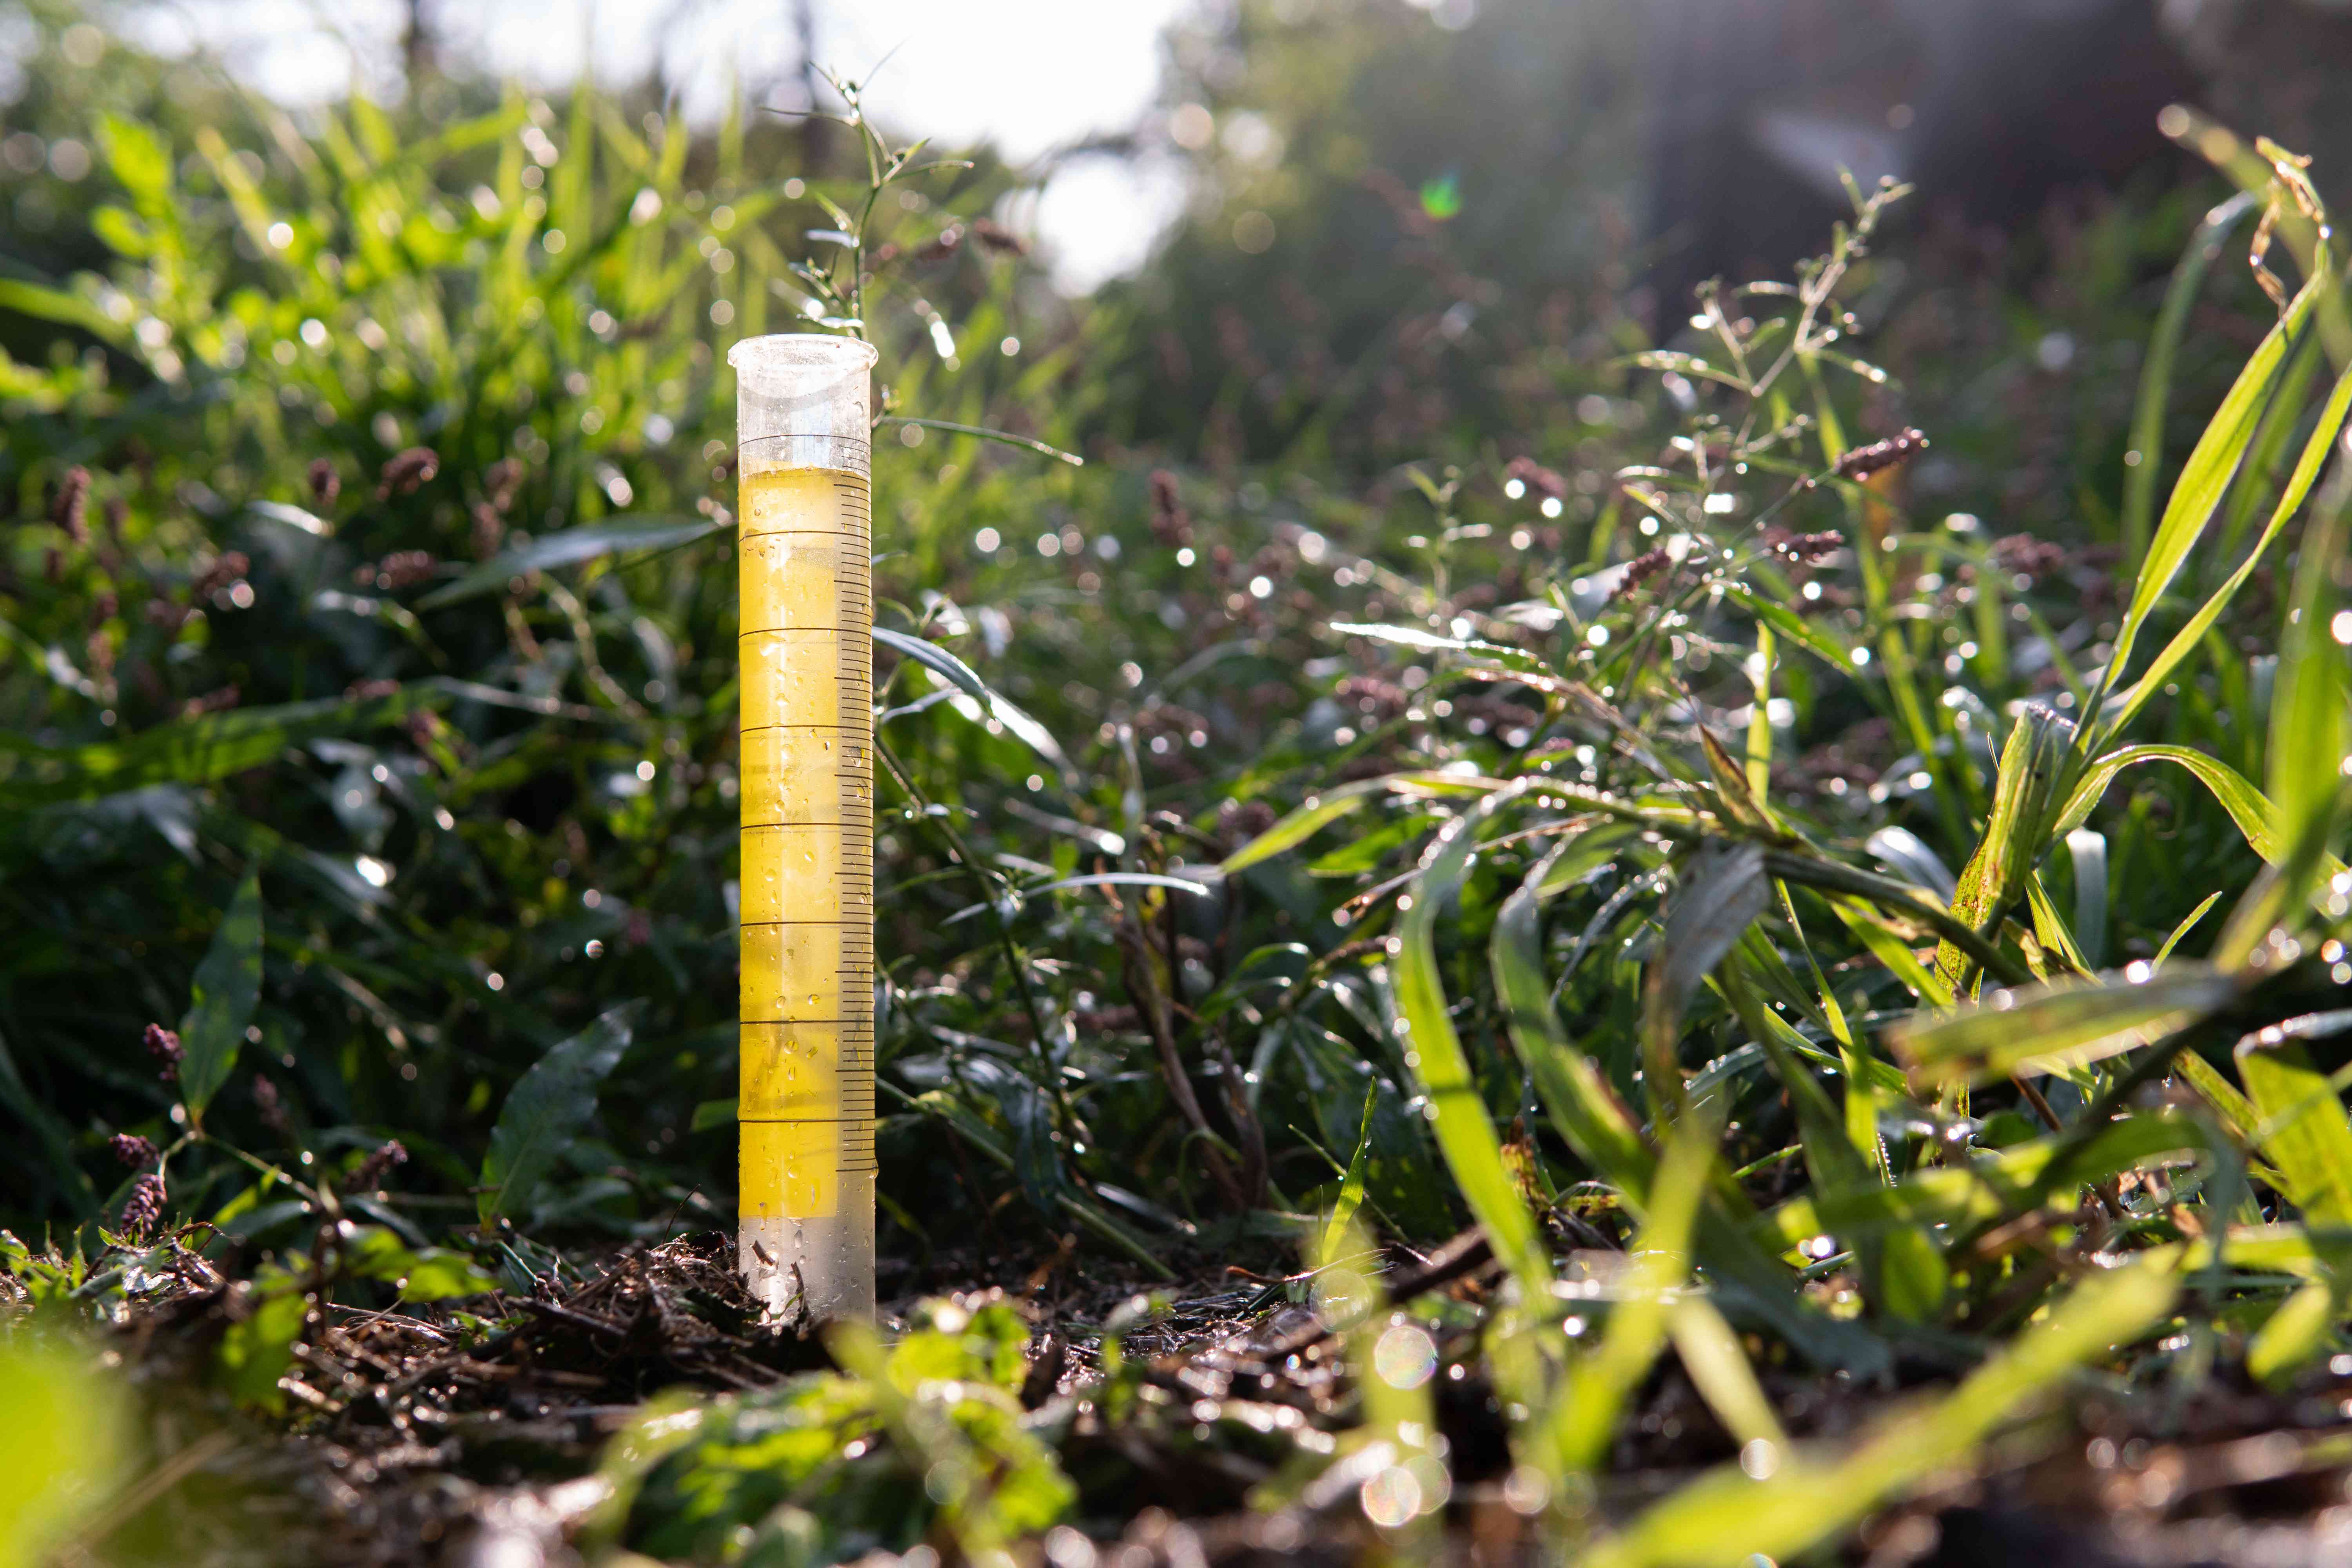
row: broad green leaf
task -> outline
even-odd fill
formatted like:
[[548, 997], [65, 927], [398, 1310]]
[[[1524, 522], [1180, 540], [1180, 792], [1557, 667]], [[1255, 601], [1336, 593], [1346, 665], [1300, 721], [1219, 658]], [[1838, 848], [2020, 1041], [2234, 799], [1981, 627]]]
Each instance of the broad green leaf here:
[[158, 136], [147, 126], [110, 112], [100, 115], [97, 136], [111, 172], [144, 212], [160, 213], [168, 198], [172, 172], [172, 157]]
[[539, 1187], [556, 1165], [565, 1145], [583, 1132], [595, 1113], [597, 1090], [628, 1047], [642, 1002], [633, 1002], [606, 1012], [584, 1031], [552, 1047], [515, 1085], [501, 1109], [481, 1171], [478, 1213], [485, 1225], [527, 1214]]
[[0, 1347], [0, 1568], [35, 1568], [41, 1564], [89, 1559], [87, 1551], [60, 1552], [77, 1526], [97, 1515], [132, 1478], [134, 1430], [121, 1389], [102, 1371], [93, 1352], [66, 1337], [37, 1334], [20, 1326]]
[[465, 1253], [428, 1247], [411, 1248], [384, 1226], [362, 1226], [342, 1243], [342, 1266], [355, 1277], [383, 1281], [396, 1287], [404, 1302], [426, 1302], [484, 1293], [497, 1288], [497, 1280]]
[[2248, 1373], [2283, 1392], [2303, 1370], [2332, 1348], [2336, 1326], [2345, 1317], [2347, 1301], [2352, 1301], [2352, 1244], [2338, 1241], [2319, 1248], [2326, 1274], [2298, 1288], [2262, 1325], [2247, 1344], [2245, 1363]]
[[1077, 1501], [1077, 1491], [1042, 1437], [1024, 1427], [1016, 1396], [990, 1381], [970, 1355], [950, 1359], [935, 1342], [940, 1331], [911, 1334], [886, 1351], [873, 1325], [855, 1318], [835, 1321], [824, 1337], [828, 1352], [873, 1406], [902, 1461], [923, 1476], [922, 1492], [939, 1508], [939, 1524], [966, 1561], [992, 1563], [1006, 1561], [1011, 1540], [1041, 1533], [1066, 1515]]
[[310, 1310], [301, 1278], [283, 1265], [270, 1263], [258, 1271], [250, 1284], [251, 1300], [247, 1315], [227, 1327], [215, 1353], [215, 1376], [222, 1387], [241, 1405], [281, 1415], [286, 1409], [286, 1396], [278, 1381], [294, 1366], [293, 1346], [301, 1332]]
[[190, 1007], [178, 1027], [185, 1056], [178, 1068], [179, 1092], [193, 1122], [200, 1126], [205, 1110], [230, 1075], [257, 1004], [262, 977], [263, 911], [257, 868], [241, 882], [193, 979]]
[[414, 712], [446, 700], [441, 691], [420, 683], [379, 699], [356, 701], [329, 700], [239, 710], [161, 724], [119, 741], [67, 748], [46, 748], [21, 737], [0, 732], [0, 758], [16, 758], [16, 769], [0, 784], [0, 805], [20, 805], [93, 798], [162, 784], [203, 784], [272, 762], [288, 750], [325, 737], [352, 735], [399, 723]]
[[689, 544], [731, 525], [716, 519], [624, 519], [560, 530], [504, 552], [416, 602], [418, 610], [437, 609], [478, 596], [502, 591], [510, 579], [536, 571], [555, 570], [620, 552], [655, 551]]
[[2124, 984], [2062, 978], [2033, 987], [1998, 991], [1936, 1017], [1915, 1016], [1897, 1028], [1893, 1043], [1920, 1074], [1937, 1081], [1963, 1077], [1975, 1083], [1996, 1079], [2015, 1072], [2046, 1073], [2085, 1064], [2148, 1043], [2230, 1002], [2242, 989], [2238, 978], [2200, 964], [2181, 964]]

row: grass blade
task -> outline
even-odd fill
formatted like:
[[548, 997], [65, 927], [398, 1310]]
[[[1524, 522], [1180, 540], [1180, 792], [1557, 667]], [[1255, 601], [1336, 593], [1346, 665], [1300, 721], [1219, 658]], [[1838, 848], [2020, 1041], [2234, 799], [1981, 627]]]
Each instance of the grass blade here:
[[1449, 795], [1483, 795], [1496, 788], [1495, 781], [1432, 773], [1409, 773], [1348, 784], [1313, 795], [1223, 861], [1219, 868], [1227, 876], [1276, 857], [1308, 839], [1321, 828], [1363, 807], [1378, 794]]
[[[1542, 963], [1541, 902], [1557, 887], [1553, 868], [1571, 859], [1576, 840], [1568, 841], [1535, 868], [1497, 913], [1489, 959], [1510, 1037], [1555, 1127], [1586, 1163], [1643, 1212], [1650, 1206], [1659, 1158], [1592, 1058], [1575, 1046], [1559, 1019]], [[1877, 1375], [1892, 1364], [1890, 1352], [1861, 1324], [1828, 1319], [1799, 1299], [1794, 1277], [1748, 1233], [1745, 1205], [1734, 1206], [1718, 1191], [1696, 1220], [1696, 1257], [1727, 1307], [1736, 1303], [1819, 1366], [1844, 1369], [1858, 1378]]]
[[[2266, 769], [2275, 837], [2306, 880], [2320, 862], [2343, 787], [2343, 763], [2347, 754], [2346, 663], [2333, 614], [2339, 601], [2334, 576], [2345, 565], [2346, 514], [2352, 510], [2352, 477], [2341, 468], [2302, 541], [2287, 625], [2283, 636], [2272, 710]], [[2300, 885], [2284, 893], [2290, 908], [2301, 904]]]
[[1667, 1315], [1667, 1330], [1684, 1367], [1711, 1411], [1747, 1452], [1748, 1445], [1764, 1444], [1776, 1450], [1786, 1446], [1787, 1438], [1738, 1338], [1720, 1312], [1702, 1298], [1693, 1294], [1675, 1302]]
[[1801, 1194], [1754, 1221], [1750, 1232], [1768, 1247], [1786, 1251], [1816, 1236], [1830, 1234], [1849, 1241], [1899, 1226], [1948, 1225], [1963, 1230], [2011, 1217], [2040, 1187], [2050, 1205], [2072, 1205], [2080, 1186], [2157, 1158], [2202, 1149], [2209, 1135], [2191, 1119], [2141, 1115], [2112, 1122], [2073, 1145], [2057, 1137], [2035, 1140], [1967, 1164], [1930, 1168], [1912, 1173], [1892, 1185], [1848, 1191], [1836, 1196]]
[[2200, 781], [2229, 815], [2252, 849], [2265, 860], [2275, 863], [2284, 853], [2284, 845], [2275, 831], [2277, 813], [2271, 800], [2226, 763], [2188, 747], [2160, 742], [2125, 747], [2100, 758], [2080, 781], [2060, 816], [2059, 829], [2067, 832], [2082, 824], [2122, 769], [2150, 761], [2168, 761], [2185, 769]]
[[533, 572], [552, 570], [625, 552], [654, 551], [687, 545], [732, 525], [715, 519], [623, 519], [561, 530], [507, 551], [475, 567], [457, 581], [431, 593], [416, 603], [419, 610], [436, 609], [502, 590], [510, 579]]
[[2146, 551], [2154, 513], [2155, 486], [2162, 466], [2162, 438], [2173, 363], [2192, 306], [2205, 276], [2226, 246], [2229, 234], [2254, 207], [2253, 196], [2242, 192], [2210, 209], [2199, 224], [2176, 267], [2150, 342], [2137, 395], [2129, 443], [2141, 460], [2126, 472], [2122, 515], [2123, 543], [2127, 559], [2140, 559]]
[[[2352, 1124], [2331, 1080], [2315, 1068], [2303, 1044], [2265, 1031], [2239, 1042], [2236, 1062], [2252, 1108], [2264, 1119], [2261, 1147], [2285, 1184], [2283, 1191], [2311, 1223], [2340, 1231], [2352, 1224]], [[2299, 1289], [2260, 1329], [2247, 1348], [2247, 1369], [2254, 1377], [2280, 1385], [2326, 1350], [2352, 1291], [2352, 1246], [2339, 1239], [2315, 1249], [2322, 1277]]]
[[1646, 1376], [1666, 1342], [1670, 1307], [1666, 1294], [1684, 1285], [1689, 1278], [1691, 1240], [1711, 1158], [1714, 1130], [1696, 1117], [1675, 1136], [1659, 1167], [1643, 1226], [1633, 1249], [1625, 1280], [1597, 1351], [1574, 1365], [1558, 1397], [1562, 1403], [1553, 1420], [1561, 1458], [1572, 1469], [1593, 1470], [1604, 1460], [1623, 1402]]
[[2291, 476], [2263, 531], [2238, 566], [2168, 642], [2137, 682], [2116, 701], [2102, 727], [2104, 735], [2118, 734], [2170, 677], [2171, 673], [2199, 643], [2231, 601], [2310, 493], [2352, 408], [2352, 369], [2347, 369], [2335, 384]]
[[2097, 717], [2105, 697], [2128, 662], [2138, 633], [2219, 509], [2259, 423], [2261, 413], [2285, 364], [2287, 346], [2301, 331], [2330, 281], [2322, 279], [2306, 284], [2257, 347], [2197, 442], [2172, 492], [2147, 554], [2114, 643], [2114, 651], [2084, 716], [2085, 725]]
[[1883, 1419], [1843, 1459], [1799, 1456], [1759, 1480], [1738, 1465], [1721, 1467], [1640, 1515], [1621, 1534], [1599, 1543], [1579, 1559], [1583, 1568], [1734, 1568], [1758, 1561], [1791, 1559], [1844, 1531], [1866, 1514], [1945, 1467], [1958, 1464], [2026, 1403], [2053, 1390], [2074, 1369], [2129, 1342], [2156, 1324], [2171, 1305], [2177, 1289], [2179, 1250], [2157, 1250], [2079, 1287], [2032, 1331], [2019, 1336], [1949, 1394], [1921, 1409]]
[[970, 666], [951, 651], [933, 642], [877, 626], [871, 629], [874, 641], [906, 658], [910, 658], [947, 679], [952, 685], [981, 701], [990, 701], [995, 694]]
[[2048, 1072], [2093, 1061], [2148, 1043], [2228, 1003], [2242, 990], [2238, 978], [2200, 964], [2171, 967], [2135, 984], [2059, 980], [2034, 987], [1999, 991], [1938, 1017], [1904, 1024], [1893, 1041], [1916, 1074], [1937, 1082], [1961, 1078], [1979, 1084], [2017, 1072]]
[[1559, 1021], [1542, 962], [1541, 902], [1556, 865], [1574, 854], [1578, 841], [1570, 838], [1536, 867], [1498, 911], [1490, 945], [1490, 963], [1508, 1033], [1556, 1128], [1588, 1165], [1638, 1203], [1646, 1202], [1656, 1157], [1642, 1137], [1636, 1121], [1589, 1056], [1577, 1048]]
[[[2016, 901], [2044, 846], [2053, 794], [2060, 783], [2065, 752], [2074, 737], [2074, 726], [2049, 710], [2029, 704], [2012, 727], [2001, 752], [1991, 812], [1978, 847], [1961, 874], [1951, 910], [1957, 919], [1981, 932], [1990, 931]], [[1936, 972], [1957, 993], [1964, 992], [1973, 980], [1978, 962], [1949, 939], [1938, 944]]]
[[2305, 1047], [2293, 1038], [2272, 1040], [2264, 1035], [2250, 1036], [2237, 1046], [2236, 1061], [2249, 1103], [2263, 1121], [2262, 1149], [2289, 1184], [2284, 1194], [2314, 1222], [2337, 1227], [2352, 1226], [2352, 1125], [2332, 1083], [2313, 1064]]
[[1341, 1247], [1363, 1198], [1367, 1162], [1372, 1140], [1377, 1093], [1376, 1088], [1368, 1084], [1359, 1141], [1348, 1166], [1331, 1212], [1321, 1233], [1321, 1257], [1326, 1259], [1345, 1256]]
[[1437, 965], [1434, 935], [1437, 911], [1465, 878], [1477, 827], [1501, 804], [1549, 782], [1538, 777], [1517, 782], [1441, 829], [1414, 884], [1414, 904], [1400, 923], [1397, 970], [1398, 1028], [1410, 1036], [1410, 1058], [1432, 1108], [1436, 1139], [1465, 1201], [1485, 1227], [1496, 1256], [1512, 1270], [1528, 1300], [1540, 1300], [1552, 1279], [1549, 1258], [1531, 1215], [1503, 1160], [1501, 1144], [1452, 1022]]

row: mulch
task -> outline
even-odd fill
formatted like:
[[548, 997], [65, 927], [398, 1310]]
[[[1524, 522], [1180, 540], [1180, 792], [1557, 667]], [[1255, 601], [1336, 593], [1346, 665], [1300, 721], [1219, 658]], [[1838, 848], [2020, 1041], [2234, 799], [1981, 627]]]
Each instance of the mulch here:
[[[179, 1497], [180, 1561], [523, 1568], [576, 1563], [570, 1533], [605, 1494], [593, 1472], [605, 1443], [652, 1394], [681, 1384], [719, 1394], [752, 1390], [829, 1363], [818, 1341], [761, 1322], [722, 1236], [704, 1234], [569, 1259], [529, 1290], [403, 1310], [324, 1306], [299, 1347], [284, 1422], [223, 1415], [219, 1401], [197, 1393], [218, 1334], [239, 1311], [238, 1289], [201, 1260], [155, 1283], [110, 1332], [110, 1351], [148, 1396], [162, 1466], [101, 1517], [104, 1531]], [[1276, 1471], [1265, 1435], [1343, 1426], [1349, 1414], [1340, 1349], [1287, 1280], [1202, 1265], [1172, 1289], [1064, 1249], [1036, 1259], [947, 1254], [886, 1272], [886, 1314], [903, 1314], [923, 1297], [995, 1286], [1024, 1303], [1034, 1327], [1026, 1404], [1079, 1401], [1060, 1455], [1084, 1492], [1090, 1474], [1117, 1476], [1115, 1512], [1087, 1508], [1104, 1568], [1212, 1568], [1368, 1561], [1381, 1552], [1348, 1491], [1314, 1508], [1254, 1514], [1244, 1500]], [[2155, 1394], [2092, 1392], [1866, 1526], [1843, 1557], [1871, 1568], [2035, 1563], [2038, 1568], [2266, 1568], [2352, 1562], [2352, 1376], [2331, 1373], [2284, 1396], [2255, 1388], [2223, 1363], [2209, 1378]], [[1508, 1433], [1465, 1331], [1443, 1340], [1437, 1404], [1455, 1479], [1447, 1538], [1463, 1562], [1537, 1562], [1532, 1531], [1503, 1499]], [[1644, 1389], [1595, 1502], [1603, 1517], [1626, 1515], [1737, 1451], [1671, 1359]], [[1906, 1396], [1786, 1368], [1765, 1368], [1766, 1383], [1795, 1436], [1836, 1438]], [[1150, 1288], [1158, 1305], [1124, 1335], [1125, 1355], [1143, 1363], [1150, 1418], [1111, 1425], [1083, 1401], [1107, 1321]], [[1392, 1257], [1390, 1278], [1406, 1297], [1434, 1289], [1474, 1300], [1494, 1285], [1492, 1263], [1474, 1236], [1428, 1256]]]

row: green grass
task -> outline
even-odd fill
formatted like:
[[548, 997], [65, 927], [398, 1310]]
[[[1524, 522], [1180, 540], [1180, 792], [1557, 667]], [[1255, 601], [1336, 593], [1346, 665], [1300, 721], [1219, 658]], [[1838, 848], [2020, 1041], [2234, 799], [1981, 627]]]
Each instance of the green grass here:
[[[2266, 205], [2303, 282], [2210, 412], [2173, 395], [2174, 350], [2234, 205], [2193, 235], [2132, 402], [2137, 465], [2109, 504], [2122, 558], [1926, 515], [1849, 458], [1885, 385], [1848, 320], [1896, 192], [1874, 192], [1791, 286], [1710, 291], [1681, 340], [1576, 368], [1529, 422], [1596, 396], [1629, 414], [1527, 455], [1599, 479], [1571, 515], [1502, 432], [1469, 429], [1368, 480], [1320, 459], [1165, 472], [1118, 442], [1118, 310], [1046, 310], [968, 225], [1012, 185], [993, 165], [933, 164], [856, 122], [857, 162], [782, 184], [783, 137], [739, 109], [713, 138], [584, 90], [562, 109], [518, 96], [432, 134], [359, 101], [250, 147], [118, 114], [90, 124], [101, 271], [0, 279], [10, 331], [56, 347], [0, 363], [9, 531], [0, 662], [0, 1100], [30, 1132], [5, 1202], [9, 1268], [43, 1321], [132, 1310], [169, 1246], [121, 1234], [135, 1185], [107, 1139], [154, 1141], [180, 1244], [247, 1272], [251, 1309], [212, 1354], [218, 1398], [277, 1415], [312, 1290], [363, 1305], [513, 1288], [567, 1251], [731, 1223], [734, 682], [727, 341], [802, 321], [871, 335], [886, 354], [877, 469], [883, 1250], [894, 1262], [1010, 1285], [1073, 1234], [1081, 1263], [1197, 1280], [1234, 1260], [1334, 1321], [1354, 1372], [1311, 1441], [1280, 1439], [1258, 1503], [1295, 1510], [1352, 1463], [1370, 1479], [1331, 1506], [1402, 1555], [1425, 1554], [1450, 1476], [1431, 1390], [1374, 1371], [1391, 1333], [1461, 1344], [1504, 1415], [1508, 1489], [1545, 1542], [1604, 1563], [1731, 1563], [1815, 1551], [2095, 1373], [2149, 1396], [2227, 1362], [2283, 1390], [2343, 1346], [2352, 1149], [2335, 1038], [2347, 1017], [2346, 474], [2341, 271], [2281, 165], [2192, 120], [2179, 132]], [[928, 1305], [903, 1338], [836, 1337], [834, 1370], [733, 1400], [676, 1394], [614, 1445], [594, 1538], [677, 1559], [815, 1560], [922, 1536], [991, 1563], [1055, 1522], [1115, 1533], [1131, 1509], [1080, 1463], [1097, 1417], [1177, 1444], [1190, 1423], [1111, 1335], [1086, 1401], [1022, 1408], [1027, 1324], [1003, 1303]], [[1643, 1397], [1678, 1367], [1712, 1422], [1678, 1487], [1638, 1510], [1601, 1501]], [[1364, 1237], [1425, 1247], [1476, 1225], [1501, 1271], [1483, 1294], [1389, 1301]], [[1874, 1391], [1923, 1357], [1956, 1374], [1834, 1441], [1788, 1436], [1790, 1381], [1844, 1375]], [[166, 1081], [141, 1045], [147, 1024], [175, 1027], [183, 1055]], [[2165, 425], [2203, 432], [2161, 477]], [[1629, 1251], [1597, 1296], [1576, 1270]], [[396, 1136], [408, 1164], [357, 1168]]]

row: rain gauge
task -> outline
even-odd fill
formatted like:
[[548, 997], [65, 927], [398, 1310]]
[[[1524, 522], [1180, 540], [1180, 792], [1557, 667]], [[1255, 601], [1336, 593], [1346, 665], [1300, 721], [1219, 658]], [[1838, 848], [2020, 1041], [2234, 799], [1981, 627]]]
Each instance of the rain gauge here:
[[740, 341], [728, 355], [739, 382], [740, 906], [739, 1266], [754, 1294], [772, 1310], [811, 1321], [873, 1314], [875, 1297], [873, 738], [869, 381], [877, 353], [863, 341], [813, 335], [772, 335]]

